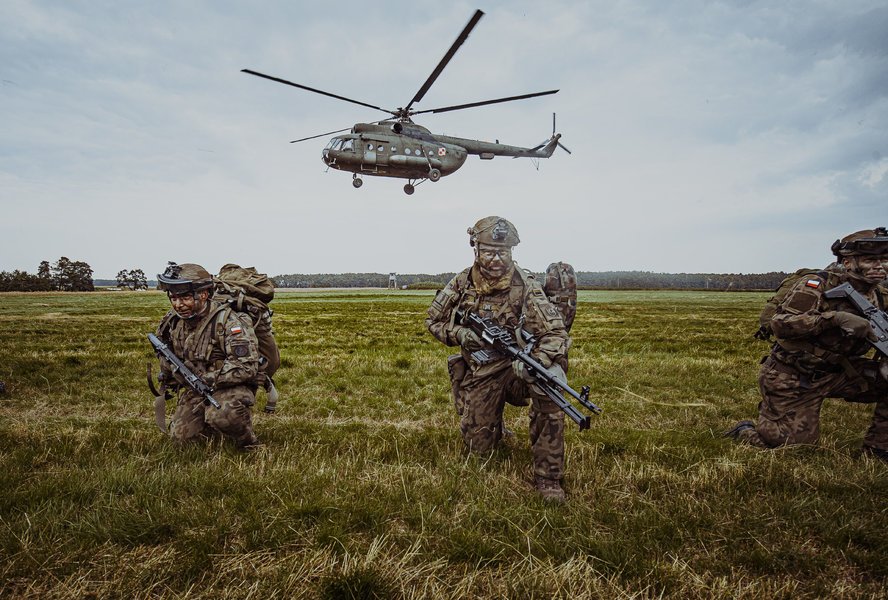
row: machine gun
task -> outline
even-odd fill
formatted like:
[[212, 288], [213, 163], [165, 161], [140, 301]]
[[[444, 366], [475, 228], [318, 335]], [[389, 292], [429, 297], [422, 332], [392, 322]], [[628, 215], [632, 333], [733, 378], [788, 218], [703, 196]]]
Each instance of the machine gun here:
[[481, 365], [503, 358], [522, 362], [536, 380], [534, 384], [579, 426], [580, 430], [589, 429], [591, 418], [581, 413], [561, 392], [566, 392], [595, 414], [600, 414], [603, 410], [589, 400], [590, 386], [583, 386], [579, 393], [556, 377], [541, 364], [529, 355], [537, 340], [529, 333], [522, 329], [521, 336], [526, 345], [521, 349], [509, 331], [490, 319], [484, 318], [472, 312], [464, 313], [458, 311], [456, 317], [457, 321], [467, 326], [479, 336], [489, 347], [472, 353], [471, 359]]
[[[211, 395], [212, 390], [202, 379], [191, 371], [172, 351], [167, 344], [163, 342], [153, 334], [148, 334], [148, 338], [159, 357], [166, 359], [173, 367], [173, 373], [178, 372], [184, 379], [187, 385], [194, 391], [202, 396], [205, 404], [210, 404], [216, 408], [221, 410], [221, 404]], [[152, 383], [149, 375], [149, 386]]]
[[831, 299], [845, 298], [869, 321], [875, 340], [868, 338], [869, 343], [884, 356], [888, 357], [888, 314], [875, 306], [871, 303], [849, 283], [845, 283], [824, 292], [824, 297]]

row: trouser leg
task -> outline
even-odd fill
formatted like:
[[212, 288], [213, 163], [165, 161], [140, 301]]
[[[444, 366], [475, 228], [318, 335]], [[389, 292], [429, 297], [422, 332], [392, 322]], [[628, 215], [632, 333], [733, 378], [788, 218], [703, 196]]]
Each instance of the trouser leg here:
[[172, 440], [182, 443], [211, 436], [213, 431], [207, 424], [204, 417], [205, 409], [202, 398], [190, 392], [185, 392], [179, 399], [168, 430]]
[[469, 372], [463, 381], [461, 396], [463, 403], [463, 410], [460, 422], [460, 429], [464, 442], [471, 451], [479, 453], [487, 452], [493, 449], [500, 440], [502, 435], [501, 423], [504, 404], [503, 381], [503, 372], [482, 377], [478, 377]]
[[564, 433], [565, 423], [564, 414], [550, 399], [533, 397], [529, 414], [530, 420], [530, 438], [532, 449], [535, 475], [549, 479], [559, 480], [563, 477], [564, 467]]
[[815, 444], [819, 437], [819, 416], [823, 401], [832, 382], [827, 379], [820, 382], [811, 382], [805, 375], [786, 369], [776, 369], [771, 361], [765, 361], [759, 376], [759, 386], [762, 397], [759, 407], [759, 414], [754, 433], [750, 430], [741, 434], [741, 440], [757, 445], [772, 447], [797, 444]]
[[258, 438], [254, 435], [250, 407], [256, 402], [253, 393], [246, 385], [219, 390], [213, 395], [222, 407], [218, 409], [211, 407], [207, 408], [205, 414], [206, 422], [215, 429], [233, 440], [240, 446], [252, 445], [258, 443]]

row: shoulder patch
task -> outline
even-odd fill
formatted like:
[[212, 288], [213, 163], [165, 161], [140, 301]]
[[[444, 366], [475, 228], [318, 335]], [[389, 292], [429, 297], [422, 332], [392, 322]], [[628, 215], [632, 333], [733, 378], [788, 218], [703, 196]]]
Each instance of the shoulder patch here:
[[239, 334], [243, 333], [243, 329], [242, 327], [238, 325], [230, 328], [230, 333], [235, 334]]
[[818, 279], [807, 279], [805, 283], [805, 286], [809, 288], [813, 288], [815, 289], [819, 288], [822, 284], [822, 282]]
[[806, 285], [791, 295], [782, 307], [788, 312], [797, 314], [806, 312], [813, 309], [817, 306], [819, 299], [819, 295], [809, 291], [806, 283]]

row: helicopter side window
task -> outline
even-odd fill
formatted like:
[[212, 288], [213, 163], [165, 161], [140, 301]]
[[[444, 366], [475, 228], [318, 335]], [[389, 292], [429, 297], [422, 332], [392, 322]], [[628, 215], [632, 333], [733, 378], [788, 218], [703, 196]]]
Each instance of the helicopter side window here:
[[372, 143], [368, 143], [367, 146], [367, 150], [372, 151], [374, 147]]
[[396, 153], [397, 151], [397, 147], [395, 146], [391, 146], [391, 151], [392, 153]]
[[416, 156], [421, 156], [422, 153], [420, 149], [415, 149], [414, 153], [415, 153]]
[[382, 152], [386, 149], [385, 148], [383, 144], [379, 144], [377, 147], [377, 151]]
[[405, 147], [405, 151], [404, 149], [405, 154], [411, 154], [411, 149], [409, 147]]

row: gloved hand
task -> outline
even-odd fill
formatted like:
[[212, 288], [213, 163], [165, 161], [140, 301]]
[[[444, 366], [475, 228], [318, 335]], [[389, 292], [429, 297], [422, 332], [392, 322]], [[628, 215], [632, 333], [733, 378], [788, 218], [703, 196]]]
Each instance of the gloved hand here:
[[840, 328], [845, 336], [850, 337], [866, 338], [872, 336], [872, 330], [868, 320], [861, 316], [856, 314], [844, 311], [836, 311], [833, 318], [833, 323]]
[[527, 369], [524, 363], [518, 360], [514, 360], [511, 365], [514, 374], [520, 379], [529, 384], [533, 384], [537, 381], [536, 377]]
[[554, 363], [548, 370], [553, 376], [561, 382], [567, 384], [566, 374], [560, 365]]
[[201, 375], [201, 379], [212, 389], [214, 389], [216, 381], [216, 371], [207, 371]]
[[460, 327], [456, 332], [455, 336], [461, 348], [469, 352], [474, 352], [483, 348], [483, 343], [477, 334], [468, 327]]

